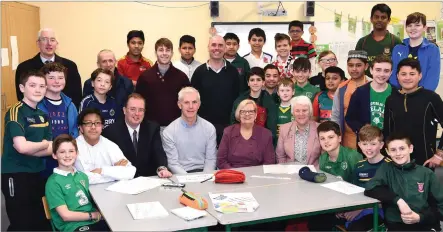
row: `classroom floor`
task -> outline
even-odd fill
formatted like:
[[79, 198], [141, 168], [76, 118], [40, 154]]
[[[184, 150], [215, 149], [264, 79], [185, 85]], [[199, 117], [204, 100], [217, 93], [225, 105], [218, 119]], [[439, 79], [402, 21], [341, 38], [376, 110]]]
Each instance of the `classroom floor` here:
[[[1, 195], [1, 231], [6, 231], [9, 224], [9, 223], [8, 216], [7, 218], [4, 202], [4, 198], [2, 193]], [[441, 184], [442, 183], [443, 185], [443, 168], [439, 168], [435, 170], [438, 178]], [[443, 223], [441, 223], [442, 227], [443, 229]]]

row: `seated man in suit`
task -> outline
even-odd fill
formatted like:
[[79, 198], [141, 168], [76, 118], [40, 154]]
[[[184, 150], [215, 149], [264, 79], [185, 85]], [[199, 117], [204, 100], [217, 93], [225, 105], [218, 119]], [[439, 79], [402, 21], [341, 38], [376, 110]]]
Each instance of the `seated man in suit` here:
[[[113, 51], [106, 49], [99, 51], [97, 58], [97, 67], [102, 69], [109, 70], [114, 74], [114, 80], [111, 89], [108, 93], [108, 95], [112, 96], [115, 100], [118, 107], [121, 111], [128, 97], [134, 90], [134, 86], [132, 82], [129, 78], [122, 75], [116, 68], [116, 59]], [[83, 97], [94, 93], [93, 92], [92, 82], [91, 78], [84, 82], [83, 91]]]
[[167, 170], [167, 160], [165, 152], [163, 149], [160, 134], [160, 127], [158, 123], [147, 120], [143, 121], [146, 109], [145, 106], [145, 100], [140, 94], [134, 93], [129, 96], [123, 111], [125, 116], [124, 119], [119, 120], [104, 130], [103, 136], [117, 144], [132, 164], [133, 163], [137, 169], [135, 176], [150, 176], [157, 175], [162, 178], [167, 178], [173, 175]]
[[174, 174], [184, 174], [194, 172], [210, 172], [215, 170], [216, 166], [216, 132], [215, 128], [211, 123], [197, 115], [198, 110], [200, 106], [200, 96], [198, 91], [192, 87], [184, 87], [178, 94], [178, 105], [181, 110], [181, 116], [168, 125], [163, 132], [163, 147], [166, 153], [168, 160], [168, 166]]
[[134, 178], [137, 169], [127, 160], [123, 153], [116, 144], [101, 135], [104, 123], [103, 117], [98, 109], [94, 108], [87, 108], [78, 115], [78, 123], [81, 134], [76, 140], [78, 148], [78, 156], [74, 165], [77, 170], [85, 173], [88, 177], [90, 184], [96, 184], [109, 182], [117, 180], [126, 180]]

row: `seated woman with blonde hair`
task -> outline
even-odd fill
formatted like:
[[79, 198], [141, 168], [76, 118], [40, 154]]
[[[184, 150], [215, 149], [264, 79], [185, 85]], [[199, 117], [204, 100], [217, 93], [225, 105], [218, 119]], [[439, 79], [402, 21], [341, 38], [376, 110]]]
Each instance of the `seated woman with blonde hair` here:
[[321, 148], [317, 132], [317, 128], [319, 124], [311, 119], [313, 114], [312, 104], [309, 98], [305, 96], [299, 96], [291, 99], [291, 104], [292, 114], [295, 120], [280, 126], [280, 131], [276, 149], [277, 163], [297, 162], [306, 165], [313, 165], [318, 167], [318, 160], [321, 153]]
[[271, 131], [261, 126], [255, 125], [254, 121], [256, 120], [257, 114], [257, 107], [254, 101], [249, 99], [247, 99], [240, 102], [235, 112], [235, 117], [240, 123], [232, 125], [224, 129], [224, 133], [217, 154], [217, 165], [219, 169], [226, 169], [261, 165], [266, 164], [276, 164], [274, 148], [272, 141], [272, 135]]

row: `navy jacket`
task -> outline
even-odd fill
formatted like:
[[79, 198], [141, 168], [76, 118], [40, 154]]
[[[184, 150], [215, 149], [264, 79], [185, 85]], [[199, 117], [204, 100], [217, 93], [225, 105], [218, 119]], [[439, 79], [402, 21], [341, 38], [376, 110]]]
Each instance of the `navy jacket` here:
[[[113, 97], [115, 99], [117, 106], [121, 110], [122, 110], [124, 106], [129, 95], [134, 92], [134, 87], [132, 81], [126, 77], [121, 75], [117, 70], [117, 67], [114, 72], [115, 80], [115, 81], [112, 85], [112, 87], [108, 94], [108, 95]], [[91, 79], [89, 79], [84, 82], [83, 91], [83, 98], [88, 95], [93, 94], [94, 90], [92, 86]]]

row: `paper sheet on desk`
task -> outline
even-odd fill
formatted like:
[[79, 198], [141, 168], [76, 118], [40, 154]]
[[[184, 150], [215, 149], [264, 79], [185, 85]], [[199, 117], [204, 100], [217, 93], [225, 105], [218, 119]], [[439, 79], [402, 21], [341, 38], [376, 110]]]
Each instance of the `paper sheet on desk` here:
[[210, 197], [213, 204], [215, 210], [222, 213], [228, 213], [253, 212], [260, 206], [256, 200], [253, 196], [251, 192], [244, 192], [242, 193], [229, 193], [215, 194], [209, 193], [209, 197]]
[[316, 172], [316, 170], [314, 166], [312, 165], [289, 165], [279, 164], [276, 164], [272, 165], [263, 165], [263, 172], [266, 174], [293, 174], [298, 173], [300, 169], [306, 166], [308, 166], [311, 171]]
[[188, 207], [184, 207], [171, 210], [172, 213], [181, 218], [187, 221], [189, 221], [197, 219], [203, 217], [207, 215], [206, 211], [202, 210], [198, 210], [187, 206]]
[[354, 185], [344, 181], [336, 181], [338, 182], [334, 182], [326, 184], [322, 184], [321, 186], [328, 188], [332, 190], [340, 192], [349, 195], [364, 192], [365, 189], [361, 187]]
[[130, 180], [121, 180], [114, 184], [109, 186], [106, 190], [116, 192], [127, 194], [138, 194], [143, 192], [160, 186], [164, 183], [167, 183], [171, 181], [168, 181], [170, 180], [145, 177], [137, 177], [137, 178]]
[[[208, 179], [209, 178], [214, 177], [214, 174], [197, 174], [195, 175], [184, 175], [176, 176], [177, 179], [179, 183], [196, 182], [200, 182]], [[212, 180], [207, 180], [210, 181], [214, 181], [214, 178], [210, 179]]]
[[131, 204], [127, 204], [127, 206], [131, 214], [135, 220], [143, 219], [148, 218], [154, 218], [165, 217], [169, 215], [169, 214], [166, 210], [161, 204], [161, 203], [157, 201], [155, 202], [148, 202]]

